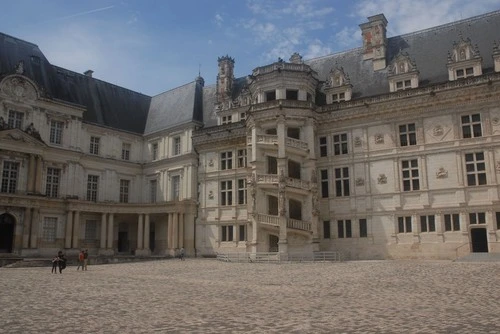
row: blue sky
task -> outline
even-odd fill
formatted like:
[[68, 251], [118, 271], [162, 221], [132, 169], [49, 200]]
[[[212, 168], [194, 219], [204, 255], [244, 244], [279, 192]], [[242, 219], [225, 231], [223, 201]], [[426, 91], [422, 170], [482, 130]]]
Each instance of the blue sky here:
[[382, 13], [388, 18], [388, 37], [423, 29], [500, 9], [500, 0], [358, 0], [286, 0], [166, 0], [162, 1], [104, 0], [71, 1], [67, 0], [15, 0], [1, 0], [0, 31], [38, 45], [51, 63], [81, 73], [91, 68], [96, 78], [152, 96], [194, 80], [200, 70], [207, 85], [215, 83], [217, 72], [217, 58], [227, 54], [235, 59], [235, 76], [240, 77], [251, 73], [252, 69], [275, 61], [280, 57], [287, 60], [293, 52], [299, 52], [305, 60], [361, 46], [360, 23], [367, 22], [366, 17]]

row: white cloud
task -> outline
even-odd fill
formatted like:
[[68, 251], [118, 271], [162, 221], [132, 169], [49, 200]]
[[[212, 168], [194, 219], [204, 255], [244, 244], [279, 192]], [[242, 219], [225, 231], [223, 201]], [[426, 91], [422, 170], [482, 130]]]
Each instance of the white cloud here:
[[224, 20], [222, 16], [220, 14], [216, 14], [215, 17], [215, 21], [218, 26], [221, 26]]
[[314, 39], [316, 40], [311, 41], [307, 47], [307, 50], [305, 51], [304, 58], [307, 59], [317, 58], [318, 57], [327, 55], [332, 53], [332, 51], [330, 47], [324, 45], [319, 39]]
[[361, 37], [361, 33], [358, 27], [354, 28], [355, 27], [347, 27], [345, 26], [339, 31], [335, 33], [335, 40], [336, 42], [342, 49], [347, 48], [358, 46], [360, 46]]

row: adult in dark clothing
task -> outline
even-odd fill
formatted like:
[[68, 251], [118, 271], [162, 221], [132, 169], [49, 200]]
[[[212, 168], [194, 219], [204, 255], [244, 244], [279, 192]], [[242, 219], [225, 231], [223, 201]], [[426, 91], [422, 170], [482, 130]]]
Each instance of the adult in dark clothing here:
[[50, 272], [54, 273], [57, 273], [57, 270], [59, 262], [59, 253], [58, 256], [54, 257], [52, 260], [52, 271]]
[[67, 260], [65, 256], [62, 252], [60, 252], [59, 261], [59, 271], [61, 275], [62, 273], [62, 269], [63, 271], [66, 267], [66, 262]]

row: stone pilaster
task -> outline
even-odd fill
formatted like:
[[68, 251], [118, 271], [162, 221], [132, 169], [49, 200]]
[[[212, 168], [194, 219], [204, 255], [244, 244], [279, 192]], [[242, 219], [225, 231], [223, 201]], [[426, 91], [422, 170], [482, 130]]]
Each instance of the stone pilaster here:
[[74, 213], [73, 226], [73, 235], [72, 248], [73, 248], [77, 249], [79, 246], [80, 232], [80, 228], [79, 215], [80, 217], [79, 211], [75, 211]]
[[114, 234], [113, 230], [114, 226], [114, 214], [110, 213], [109, 216], [108, 221], [108, 225], [107, 244], [107, 249], [113, 249]]
[[107, 215], [106, 213], [102, 213], [101, 218], [101, 224], [100, 243], [100, 249], [106, 249], [106, 221]]
[[29, 245], [31, 230], [31, 218], [32, 212], [31, 208], [27, 207], [26, 209], [25, 207], [24, 220], [24, 226], [23, 235], [22, 248], [26, 249], [29, 248], [30, 243]]
[[143, 214], [139, 214], [138, 216], [137, 229], [137, 248], [138, 250], [142, 250], [143, 249], [144, 233], [143, 218]]
[[68, 211], [67, 214], [66, 222], [65, 237], [65, 248], [67, 249], [71, 248], [72, 244], [72, 239], [73, 231], [72, 233], [73, 227], [73, 211]]

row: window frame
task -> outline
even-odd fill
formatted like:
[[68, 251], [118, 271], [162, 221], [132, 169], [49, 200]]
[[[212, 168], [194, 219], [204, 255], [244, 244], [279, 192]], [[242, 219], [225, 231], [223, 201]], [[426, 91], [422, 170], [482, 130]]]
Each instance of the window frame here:
[[4, 160], [3, 163], [2, 176], [2, 180], [0, 189], [0, 193], [8, 193], [13, 194], [17, 192], [17, 186], [19, 174], [19, 162]]
[[463, 140], [464, 139], [476, 138], [483, 137], [481, 114], [479, 113], [472, 114], [460, 115], [461, 132]]
[[120, 179], [119, 199], [119, 202], [122, 203], [129, 203], [130, 184], [130, 180], [126, 179]]
[[467, 186], [473, 186], [488, 185], [487, 181], [486, 160], [486, 155], [482, 152], [474, 152], [470, 153], [465, 153], [464, 158], [466, 176], [467, 182]]
[[60, 145], [62, 144], [62, 138], [63, 134], [64, 122], [55, 120], [51, 120], [51, 124], [49, 137], [49, 141], [51, 144]]
[[409, 123], [407, 124], [401, 124], [398, 126], [399, 132], [399, 142], [401, 147], [413, 146], [417, 145], [417, 135], [416, 124], [414, 123]]
[[90, 138], [90, 142], [89, 153], [93, 155], [99, 155], [100, 151], [100, 137], [96, 136], [91, 136]]
[[57, 198], [59, 195], [59, 191], [61, 172], [61, 168], [49, 167], [47, 168], [46, 181], [46, 188], [45, 195], [48, 197], [53, 198]]
[[97, 202], [98, 200], [99, 177], [99, 175], [91, 174], [89, 174], [87, 178], [87, 189], [86, 200], [88, 201]]
[[336, 156], [349, 154], [348, 143], [348, 137], [347, 133], [339, 133], [341, 134], [337, 134], [333, 135], [333, 141], [334, 155]]
[[339, 239], [343, 239], [352, 238], [352, 222], [349, 218], [344, 220], [337, 220], [337, 230], [338, 234], [337, 235]]
[[220, 183], [220, 206], [229, 206], [233, 205], [233, 181], [231, 180], [221, 180]]
[[412, 216], [399, 216], [398, 219], [398, 234], [407, 234], [412, 233]]
[[22, 112], [15, 110], [9, 110], [7, 123], [9, 128], [17, 128], [22, 130], [24, 121], [24, 112]]
[[180, 155], [181, 153], [181, 137], [179, 136], [177, 136], [173, 138], [173, 155], [176, 156]]
[[43, 221], [42, 230], [42, 240], [45, 242], [52, 243], [56, 242], [57, 236], [57, 232], [58, 218], [56, 217], [44, 217]]
[[452, 213], [450, 214], [445, 214], [443, 215], [444, 225], [444, 231], [447, 232], [456, 232], [461, 231], [460, 224], [460, 214], [456, 213]]
[[122, 154], [121, 156], [122, 160], [128, 161], [130, 160], [131, 144], [129, 143], [122, 143]]
[[231, 151], [225, 151], [220, 153], [220, 170], [229, 170], [233, 169], [233, 152]]
[[349, 197], [350, 195], [350, 184], [349, 167], [339, 167], [334, 169], [335, 187], [335, 196], [338, 197]]
[[412, 191], [416, 191], [420, 190], [420, 174], [418, 160], [417, 158], [413, 159], [409, 159], [401, 160], [401, 176], [402, 188], [404, 192]]
[[247, 203], [247, 184], [246, 179], [237, 179], [237, 188], [238, 186], [237, 193], [238, 196], [237, 201], [238, 205], [246, 205]]
[[421, 215], [420, 218], [420, 231], [421, 233], [425, 233], [436, 232], [436, 224], [435, 215]]

